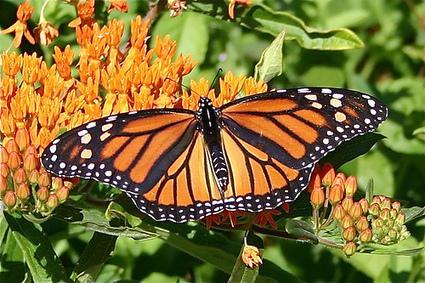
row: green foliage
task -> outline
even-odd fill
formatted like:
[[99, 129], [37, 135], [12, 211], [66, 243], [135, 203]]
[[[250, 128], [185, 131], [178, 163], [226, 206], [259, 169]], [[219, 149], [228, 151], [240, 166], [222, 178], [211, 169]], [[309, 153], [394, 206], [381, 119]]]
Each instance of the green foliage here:
[[[425, 281], [425, 254], [419, 247], [425, 244], [424, 232], [425, 136], [425, 24], [425, 3], [420, 1], [382, 0], [328, 0], [294, 1], [259, 0], [247, 7], [236, 5], [236, 20], [229, 20], [226, 1], [188, 1], [188, 11], [178, 18], [170, 18], [167, 10], [163, 11], [152, 24], [152, 43], [156, 36], [170, 35], [177, 43], [178, 52], [191, 56], [199, 65], [187, 79], [212, 78], [220, 66], [226, 71], [253, 75], [270, 83], [268, 88], [307, 85], [325, 85], [351, 88], [371, 93], [385, 102], [389, 109], [389, 119], [379, 129], [379, 134], [365, 135], [343, 145], [327, 157], [327, 161], [339, 166], [347, 173], [358, 176], [360, 188], [370, 197], [373, 186], [376, 194], [384, 194], [401, 200], [411, 208], [404, 210], [412, 237], [396, 246], [364, 246], [364, 253], [358, 253], [348, 259], [338, 250], [305, 244], [320, 241], [311, 231], [310, 223], [302, 220], [285, 220], [283, 216], [276, 219], [280, 228], [308, 240], [295, 242], [264, 236], [263, 265], [251, 271], [240, 260], [243, 231], [208, 231], [202, 223], [180, 225], [154, 222], [138, 213], [122, 196], [111, 203], [109, 199], [93, 201], [90, 197], [77, 197], [58, 208], [52, 218], [39, 225], [19, 216], [6, 214], [0, 218], [0, 282], [33, 281], [37, 282], [134, 280], [148, 282], [220, 282], [224, 281], [267, 282], [416, 282]], [[72, 6], [53, 0], [46, 11], [46, 16], [60, 31], [60, 36], [53, 44], [63, 47], [68, 43], [75, 47], [75, 37], [66, 24], [77, 16]], [[127, 22], [138, 14], [147, 15], [149, 1], [129, 1], [130, 9], [129, 14], [113, 13], [108, 18], [117, 17]], [[17, 3], [13, 1], [1, 1], [0, 28], [4, 29], [13, 24]], [[308, 216], [308, 198], [303, 196], [295, 203], [291, 213], [297, 216]], [[24, 44], [19, 52], [38, 52], [51, 61], [52, 48]], [[0, 35], [0, 51], [10, 49], [12, 36]], [[29, 23], [34, 28], [40, 9], [40, 1], [31, 1], [36, 9], [35, 20]], [[415, 254], [409, 257], [398, 255]]]

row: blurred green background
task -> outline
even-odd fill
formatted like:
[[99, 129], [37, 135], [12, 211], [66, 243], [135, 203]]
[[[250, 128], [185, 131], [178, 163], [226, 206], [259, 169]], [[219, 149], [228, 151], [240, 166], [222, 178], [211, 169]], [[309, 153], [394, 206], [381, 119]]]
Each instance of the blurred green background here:
[[[370, 152], [342, 166], [345, 173], [358, 176], [360, 189], [365, 188], [369, 179], [373, 178], [375, 185], [375, 193], [382, 194], [404, 201], [407, 206], [422, 206], [425, 202], [425, 102], [425, 2], [410, 0], [254, 0], [254, 4], [263, 4], [275, 11], [285, 11], [304, 21], [307, 26], [322, 30], [338, 28], [350, 28], [361, 40], [365, 47], [342, 51], [316, 50], [303, 47], [296, 39], [284, 41], [283, 52], [284, 69], [282, 75], [273, 79], [269, 84], [269, 88], [281, 88], [301, 86], [332, 86], [350, 88], [373, 94], [389, 106], [389, 118], [378, 130], [387, 138], [379, 142]], [[212, 1], [188, 1], [188, 9], [180, 17], [170, 18], [168, 10], [160, 13], [151, 26], [152, 37], [170, 34], [178, 43], [178, 52], [191, 55], [198, 65], [186, 80], [204, 78], [211, 80], [219, 68], [239, 74], [252, 75], [263, 50], [274, 40], [274, 34], [239, 24], [240, 20], [230, 21], [224, 11], [215, 16], [204, 9], [203, 3]], [[266, 238], [265, 258], [304, 282], [425, 282], [425, 254], [408, 257], [404, 256], [356, 255], [348, 259], [339, 251], [312, 245], [294, 243], [273, 238]], [[228, 274], [158, 239], [138, 241], [123, 237], [119, 237], [112, 257], [103, 268], [97, 281], [130, 280], [149, 282], [222, 282], [228, 279]], [[93, 233], [83, 227], [73, 226], [54, 220], [42, 224], [68, 272], [73, 269]], [[76, 45], [73, 31], [67, 27], [68, 22], [75, 18], [75, 9], [71, 6], [58, 1], [50, 3], [46, 11], [46, 19], [60, 30], [60, 37], [49, 47], [29, 45], [25, 40], [19, 51], [42, 54], [50, 63], [53, 46]], [[16, 247], [16, 254], [2, 259], [0, 278], [24, 280], [25, 266], [17, 260], [20, 252], [15, 243], [4, 243]], [[112, 17], [126, 21], [128, 36], [129, 21], [139, 14], [145, 16], [150, 7], [148, 1], [129, 0], [129, 13], [125, 14], [114, 11], [109, 16], [99, 12], [98, 21], [103, 23]], [[0, 26], [3, 30], [14, 23], [18, 1], [0, 0]], [[406, 245], [424, 243], [425, 218], [408, 226], [413, 236], [406, 241]], [[30, 1], [36, 10], [30, 25], [36, 26], [42, 1]], [[10, 47], [12, 36], [2, 35], [0, 39], [0, 52]], [[226, 233], [227, 239], [240, 241], [240, 235]], [[236, 15], [242, 15], [244, 8], [237, 5]]]

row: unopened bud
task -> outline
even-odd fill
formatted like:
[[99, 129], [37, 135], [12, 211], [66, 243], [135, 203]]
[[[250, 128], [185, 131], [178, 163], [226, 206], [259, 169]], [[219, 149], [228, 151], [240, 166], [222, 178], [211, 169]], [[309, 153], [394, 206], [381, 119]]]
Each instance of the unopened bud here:
[[16, 142], [15, 139], [11, 138], [13, 139], [9, 139], [6, 143], [5, 141], [5, 147], [8, 153], [10, 154], [12, 152], [17, 152], [19, 151], [19, 147]]
[[32, 184], [36, 184], [38, 183], [39, 175], [39, 171], [35, 169], [31, 171], [28, 178], [30, 183]]
[[21, 152], [25, 151], [30, 144], [30, 138], [29, 133], [25, 126], [18, 128], [15, 135], [15, 140]]
[[30, 145], [25, 151], [24, 156], [25, 159], [27, 156], [32, 154], [37, 156], [38, 154], [36, 147], [34, 145]]
[[354, 226], [350, 226], [350, 227], [345, 228], [343, 232], [343, 236], [344, 240], [349, 241], [353, 241], [355, 238], [357, 233], [355, 228]]
[[20, 167], [21, 163], [21, 158], [18, 152], [14, 151], [14, 152], [9, 153], [8, 165], [11, 170], [14, 170]]
[[335, 177], [334, 182], [333, 180], [332, 186], [336, 185], [340, 185], [343, 189], [345, 185], [346, 178], [344, 174], [345, 173], [339, 172]]
[[375, 224], [375, 227], [382, 227], [384, 222], [383, 221], [381, 218], [376, 218], [378, 219], [374, 219], [372, 222], [372, 224]]
[[346, 256], [350, 256], [354, 254], [355, 253], [357, 248], [355, 243], [353, 242], [349, 242], [345, 244], [343, 248], [343, 252], [344, 252]]
[[380, 207], [378, 203], [375, 202], [374, 204], [373, 202], [369, 208], [369, 214], [371, 214], [373, 216], [378, 216], [380, 211]]
[[5, 163], [0, 163], [0, 176], [7, 177], [10, 171], [8, 165]]
[[398, 214], [397, 210], [395, 209], [391, 209], [390, 212], [390, 219], [395, 220]]
[[49, 196], [46, 204], [49, 209], [53, 209], [57, 207], [59, 205], [59, 201], [57, 195], [53, 193], [54, 194], [50, 194]]
[[8, 157], [9, 155], [7, 150], [1, 145], [0, 146], [0, 163], [7, 163], [8, 161]]
[[356, 177], [352, 176], [350, 176], [346, 179], [345, 186], [345, 191], [347, 196], [350, 196], [353, 197], [357, 190], [357, 182]]
[[362, 217], [363, 211], [360, 204], [358, 202], [354, 202], [349, 211], [350, 216], [354, 219], [352, 220], [357, 220], [361, 215]]
[[[64, 186], [66, 186], [69, 190], [73, 188], [73, 186], [74, 186], [72, 182], [68, 181], [64, 181]], [[286, 204], [285, 207], [286, 205], [289, 212], [289, 205], [288, 203], [284, 203]]]
[[15, 184], [20, 184], [26, 182], [26, 175], [25, 170], [21, 167], [17, 169], [14, 174], [14, 180]]
[[336, 220], [341, 221], [345, 215], [346, 213], [341, 204], [338, 204], [334, 207], [333, 216]]
[[314, 167], [316, 168], [314, 169], [308, 186], [308, 191], [311, 193], [314, 188], [321, 188], [321, 180], [318, 167]]
[[51, 184], [52, 182], [52, 189], [55, 191], [63, 186], [63, 182], [62, 178], [58, 177], [52, 177]]
[[342, 203], [341, 203], [346, 212], [349, 212], [353, 204], [353, 200], [352, 197], [347, 196], [343, 199]]
[[337, 185], [332, 185], [329, 190], [329, 200], [332, 205], [334, 205], [338, 203], [343, 199], [344, 193], [343, 187], [341, 185], [335, 184]]
[[2, 176], [0, 176], [0, 196], [3, 196], [6, 192], [8, 186], [7, 182], [7, 178]]
[[347, 227], [353, 226], [353, 220], [350, 215], [346, 214], [341, 221], [341, 227], [344, 229], [349, 228]]
[[24, 201], [29, 198], [30, 194], [30, 191], [28, 185], [25, 183], [21, 183], [18, 187], [16, 191], [16, 197], [22, 201]]
[[14, 207], [15, 206], [17, 201], [16, 196], [14, 191], [7, 191], [3, 199], [4, 204], [10, 209]]
[[379, 217], [384, 220], [388, 220], [390, 217], [390, 210], [388, 208], [385, 208], [381, 209], [381, 210], [379, 214]]
[[401, 212], [397, 215], [397, 216], [395, 220], [395, 223], [400, 224], [404, 224], [405, 220], [405, 214]]
[[49, 195], [50, 193], [48, 188], [46, 187], [41, 187], [37, 190], [36, 194], [37, 198], [40, 202], [46, 202], [49, 197]]
[[39, 163], [39, 159], [33, 154], [29, 154], [25, 157], [24, 162], [24, 169], [28, 172], [30, 172], [38, 167]]
[[363, 214], [366, 214], [367, 213], [369, 208], [369, 204], [367, 200], [364, 198], [363, 198], [359, 200], [359, 203], [362, 208]]
[[317, 187], [313, 189], [310, 196], [310, 201], [313, 208], [320, 208], [323, 204], [325, 200], [325, 195], [323, 189]]
[[362, 231], [369, 228], [369, 223], [366, 216], [361, 216], [357, 221], [355, 224], [357, 229], [360, 231]]
[[371, 205], [375, 203], [377, 203], [379, 206], [381, 204], [381, 200], [379, 196], [374, 196], [372, 200]]
[[335, 171], [333, 167], [330, 163], [325, 163], [322, 168], [320, 176], [321, 174], [322, 184], [326, 187], [332, 186], [331, 185], [335, 178]]
[[391, 200], [389, 198], [385, 198], [385, 199], [381, 201], [381, 209], [385, 208], [387, 209], [391, 209]]
[[361, 231], [359, 236], [359, 240], [364, 243], [367, 243], [371, 241], [372, 237], [372, 231], [370, 229], [366, 229], [362, 231]]
[[61, 204], [62, 203], [64, 202], [68, 199], [69, 195], [69, 191], [68, 187], [64, 186], [63, 186], [57, 190], [56, 194]]
[[391, 207], [397, 211], [398, 213], [400, 210], [401, 206], [400, 202], [396, 201], [392, 203], [391, 206]]
[[38, 183], [40, 187], [46, 187], [50, 185], [51, 184], [50, 175], [46, 172], [41, 173], [40, 171], [40, 177], [39, 175]]

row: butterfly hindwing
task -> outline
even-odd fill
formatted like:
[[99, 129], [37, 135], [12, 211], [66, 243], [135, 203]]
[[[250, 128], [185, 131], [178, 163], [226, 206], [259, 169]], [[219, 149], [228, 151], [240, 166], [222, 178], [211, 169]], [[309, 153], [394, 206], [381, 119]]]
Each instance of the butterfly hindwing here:
[[170, 220], [174, 222], [184, 222], [190, 220], [197, 220], [213, 214], [219, 213], [224, 210], [231, 211], [237, 210], [255, 212], [273, 208], [285, 202], [290, 202], [296, 199], [306, 185], [312, 170], [312, 165], [300, 170], [292, 169], [269, 157], [265, 152], [257, 150], [227, 131], [223, 133], [223, 146], [230, 172], [230, 185], [222, 195], [215, 183], [208, 153], [203, 143], [201, 134], [197, 133], [186, 149], [168, 169], [164, 175], [152, 189], [145, 193], [134, 194], [126, 193], [141, 211], [149, 215], [156, 220]]
[[378, 126], [387, 116], [387, 108], [380, 102], [371, 96], [351, 90], [332, 88], [300, 88], [278, 90], [242, 98], [227, 104], [220, 108], [223, 126], [239, 138], [257, 148], [262, 149], [269, 155], [292, 168], [303, 168], [317, 161], [338, 146], [341, 142], [366, 133], [375, 130]]

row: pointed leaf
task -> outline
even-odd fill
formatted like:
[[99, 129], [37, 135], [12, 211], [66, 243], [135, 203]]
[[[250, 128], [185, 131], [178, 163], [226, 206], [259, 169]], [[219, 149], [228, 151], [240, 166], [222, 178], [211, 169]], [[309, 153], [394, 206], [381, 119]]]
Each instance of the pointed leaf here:
[[354, 138], [350, 140], [343, 143], [337, 147], [335, 151], [331, 152], [321, 160], [321, 163], [329, 162], [336, 168], [355, 158], [368, 152], [373, 146], [377, 142], [386, 137], [382, 135], [375, 133], [367, 133], [367, 134], [360, 136]]
[[[237, 14], [235, 21], [244, 26], [258, 31], [276, 36], [282, 31], [286, 30], [286, 40], [296, 40], [303, 48], [321, 50], [343, 50], [363, 47], [364, 45], [360, 38], [354, 33], [348, 29], [343, 28], [331, 29], [320, 29], [309, 27], [300, 19], [289, 13], [280, 11], [274, 11], [266, 6], [261, 4], [256, 4], [248, 7], [243, 10], [242, 14]], [[209, 2], [190, 1], [188, 6], [192, 10], [212, 16], [224, 20], [228, 19], [226, 2], [213, 1]]]
[[418, 218], [425, 216], [425, 207], [420, 207], [414, 206], [416, 207], [404, 208], [403, 207], [402, 212], [405, 213], [406, 218], [405, 219], [405, 223], [409, 222]]
[[48, 238], [40, 231], [40, 227], [26, 220], [20, 216], [13, 216], [4, 212], [4, 216], [18, 245], [22, 252], [26, 263], [30, 269], [32, 278], [36, 282], [41, 282], [52, 281], [56, 282], [63, 281], [68, 281], [64, 267], [55, 253]]
[[[256, 282], [259, 272], [261, 266], [256, 267], [252, 269], [245, 265], [242, 259], [242, 255], [245, 247], [245, 245], [243, 245], [237, 258], [228, 282], [230, 283], [243, 282]], [[262, 255], [264, 249], [263, 246], [262, 239], [254, 234], [250, 233], [247, 242], [249, 245], [253, 245], [259, 249]], [[253, 240], [258, 243], [253, 243]], [[256, 238], [254, 240], [252, 238]]]
[[275, 77], [281, 75], [283, 71], [283, 55], [282, 51], [285, 34], [285, 31], [282, 31], [273, 41], [270, 46], [267, 47], [263, 52], [258, 63], [256, 64], [255, 69], [255, 78], [257, 81], [260, 80], [264, 82], [268, 82]]
[[76, 278], [76, 282], [93, 282], [95, 281], [105, 262], [111, 257], [111, 253], [113, 252], [117, 238], [117, 236], [113, 236], [96, 232], [95, 232], [86, 247], [84, 251], [79, 260], [78, 264], [75, 268], [73, 273]]

